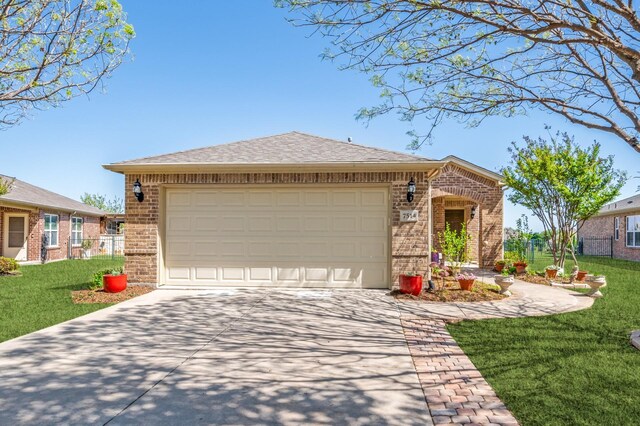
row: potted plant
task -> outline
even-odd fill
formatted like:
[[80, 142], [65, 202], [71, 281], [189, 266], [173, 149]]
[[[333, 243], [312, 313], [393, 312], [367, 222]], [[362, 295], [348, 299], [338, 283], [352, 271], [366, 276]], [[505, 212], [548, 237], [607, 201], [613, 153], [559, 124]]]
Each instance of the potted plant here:
[[497, 272], [501, 273], [503, 270], [506, 264], [506, 261], [502, 260], [499, 260], [495, 262], [494, 266], [494, 270]]
[[92, 240], [88, 239], [82, 240], [81, 247], [83, 251], [83, 256], [81, 256], [85, 259], [90, 259], [91, 257], [91, 249], [93, 244]]
[[422, 289], [422, 281], [423, 277], [416, 273], [410, 273], [406, 274], [401, 274], [399, 278], [400, 291], [405, 294], [410, 294], [415, 296], [419, 295]]
[[127, 285], [127, 275], [125, 275], [122, 268], [117, 268], [113, 269], [108, 269], [103, 271], [102, 281], [103, 279], [103, 288], [105, 292], [111, 293], [115, 293], [120, 292], [126, 289]]
[[606, 286], [606, 278], [604, 275], [594, 274], [587, 274], [585, 278], [586, 282], [592, 288], [586, 295], [593, 297], [604, 297], [600, 291], [600, 287]]
[[516, 273], [519, 274], [521, 274], [525, 272], [528, 265], [525, 260], [519, 260], [515, 262], [514, 261], [513, 265], [516, 269]]
[[514, 277], [509, 270], [503, 270], [500, 275], [495, 275], [494, 278], [495, 283], [501, 288], [500, 293], [507, 296], [511, 296], [511, 291], [510, 293], [509, 288], [514, 282]]
[[471, 291], [473, 286], [474, 282], [477, 278], [474, 274], [470, 273], [460, 273], [456, 275], [456, 279], [457, 279], [461, 289], [465, 291]]
[[588, 273], [588, 271], [579, 270], [577, 271], [576, 280], [579, 281], [583, 281], [587, 275]]
[[558, 271], [560, 268], [556, 265], [550, 265], [545, 268], [545, 270], [547, 278], [551, 279], [556, 278]]

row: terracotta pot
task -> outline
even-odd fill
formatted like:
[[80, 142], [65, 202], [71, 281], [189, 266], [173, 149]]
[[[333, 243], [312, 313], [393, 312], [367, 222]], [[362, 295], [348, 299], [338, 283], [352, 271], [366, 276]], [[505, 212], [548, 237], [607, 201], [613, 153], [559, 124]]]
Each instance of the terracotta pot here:
[[527, 264], [514, 264], [514, 265], [516, 269], [516, 273], [520, 274], [525, 272], [526, 270]]
[[556, 278], [558, 271], [559, 270], [553, 269], [546, 269], [546, 273], [548, 278]]
[[475, 280], [469, 280], [459, 279], [458, 281], [461, 289], [465, 291], [471, 291]]
[[105, 274], [103, 277], [103, 288], [105, 292], [111, 293], [115, 293], [120, 292], [125, 290], [127, 286], [127, 274], [115, 275]]
[[505, 264], [503, 263], [496, 263], [495, 266], [495, 271], [498, 272], [502, 272], [504, 268]]
[[577, 273], [576, 280], [579, 281], [583, 281], [588, 273], [588, 271], [578, 271]]
[[399, 276], [400, 291], [405, 294], [410, 294], [415, 296], [419, 295], [422, 289], [422, 276], [410, 276], [402, 274]]

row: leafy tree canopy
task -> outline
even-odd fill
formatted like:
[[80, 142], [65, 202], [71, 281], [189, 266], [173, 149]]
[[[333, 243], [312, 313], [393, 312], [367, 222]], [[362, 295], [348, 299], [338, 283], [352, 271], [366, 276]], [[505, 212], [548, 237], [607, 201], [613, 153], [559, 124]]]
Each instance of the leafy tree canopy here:
[[[640, 153], [640, 17], [633, 3], [618, 0], [564, 1], [532, 0], [527, 2], [507, 0], [276, 0], [275, 5], [289, 8], [296, 25], [309, 26], [331, 40], [333, 48], [324, 53], [324, 58], [341, 58], [343, 67], [368, 73], [374, 86], [381, 88], [381, 105], [360, 110], [359, 117], [367, 119], [393, 111], [398, 112], [403, 120], [411, 121], [418, 116], [428, 117], [435, 126], [445, 117], [452, 117], [476, 126], [486, 116], [514, 116], [535, 108], [561, 115], [573, 123], [613, 134]], [[430, 135], [414, 138], [412, 146], [416, 150]]]
[[124, 213], [124, 203], [122, 199], [115, 197], [112, 199], [107, 199], [106, 195], [96, 194], [92, 194], [84, 193], [81, 197], [81, 201], [83, 203], [111, 213]]
[[88, 93], [101, 84], [122, 61], [128, 50], [129, 41], [135, 36], [134, 28], [125, 21], [126, 17], [119, 2], [114, 0], [0, 0], [0, 23], [2, 27], [0, 38], [0, 129], [15, 125], [23, 119], [31, 108], [41, 109], [59, 104], [76, 96]]
[[546, 233], [551, 241], [551, 249], [556, 263], [563, 268], [567, 248], [572, 244], [573, 238], [582, 222], [595, 214], [605, 205], [617, 197], [627, 178], [626, 172], [613, 169], [613, 156], [600, 158], [600, 145], [594, 142], [591, 146], [582, 149], [570, 135], [563, 133], [551, 137], [549, 141], [541, 138], [535, 139], [524, 136], [524, 146], [519, 146], [514, 142], [509, 150], [511, 157], [510, 165], [502, 169], [506, 185], [511, 189], [507, 197], [512, 202], [529, 208], [542, 223]]

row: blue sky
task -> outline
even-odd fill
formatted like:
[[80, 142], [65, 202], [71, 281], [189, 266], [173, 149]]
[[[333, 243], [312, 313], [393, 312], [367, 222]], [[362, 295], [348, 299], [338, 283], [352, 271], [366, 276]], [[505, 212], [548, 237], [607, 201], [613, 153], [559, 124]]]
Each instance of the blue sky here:
[[[124, 196], [123, 176], [102, 169], [101, 164], [296, 130], [342, 140], [352, 137], [356, 143], [403, 151], [409, 142], [406, 132], [410, 127], [393, 115], [376, 119], [367, 125], [354, 119], [357, 109], [378, 103], [378, 92], [370, 84], [366, 75], [348, 71], [339, 71], [336, 64], [319, 60], [319, 55], [327, 46], [327, 41], [318, 36], [309, 37], [310, 29], [296, 28], [285, 21], [286, 11], [273, 8], [271, 0], [222, 2], [196, 1], [178, 3], [166, 0], [148, 2], [120, 0], [138, 34], [131, 46], [133, 59], [124, 63], [107, 82], [106, 93], [95, 91], [87, 98], [76, 98], [59, 108], [35, 112], [24, 123], [0, 133], [3, 152], [0, 158], [0, 173], [10, 175], [76, 199], [85, 192]], [[564, 120], [541, 112], [535, 112], [526, 117], [488, 119], [477, 128], [470, 129], [453, 121], [444, 123], [436, 132], [433, 144], [417, 153], [434, 159], [454, 154], [496, 172], [507, 163], [507, 147], [512, 140], [520, 141], [523, 135], [546, 135], [544, 124], [575, 134], [577, 139], [587, 144], [596, 139], [603, 144], [603, 154], [615, 156], [615, 166], [636, 176], [640, 168], [639, 155], [612, 136], [571, 125]], [[506, 202], [505, 224], [510, 227], [525, 210]], [[631, 179], [623, 189], [622, 197], [635, 195], [640, 179]], [[536, 229], [538, 221], [530, 220]]]

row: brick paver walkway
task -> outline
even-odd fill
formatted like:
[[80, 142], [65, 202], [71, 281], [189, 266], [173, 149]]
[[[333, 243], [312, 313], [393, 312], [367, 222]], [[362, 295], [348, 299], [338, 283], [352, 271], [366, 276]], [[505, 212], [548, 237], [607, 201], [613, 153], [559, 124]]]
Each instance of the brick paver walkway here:
[[432, 417], [435, 424], [479, 424], [518, 425], [517, 421], [497, 396], [491, 387], [447, 331], [442, 320], [417, 318], [415, 319], [402, 319], [402, 324], [411, 355]]

